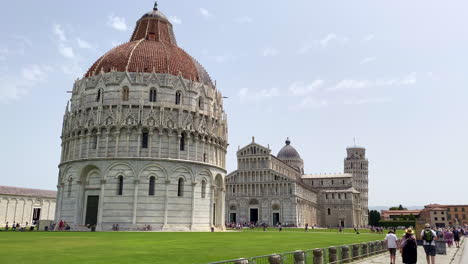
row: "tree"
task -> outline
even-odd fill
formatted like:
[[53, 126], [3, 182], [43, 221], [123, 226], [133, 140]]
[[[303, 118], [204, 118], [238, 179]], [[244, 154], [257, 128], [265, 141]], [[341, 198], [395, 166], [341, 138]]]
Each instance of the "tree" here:
[[373, 226], [377, 226], [379, 225], [380, 217], [380, 212], [376, 210], [370, 210], [368, 213], [369, 218], [368, 221], [369, 225]]
[[408, 210], [408, 209], [404, 207], [400, 204], [399, 206], [391, 207], [390, 206], [389, 210]]

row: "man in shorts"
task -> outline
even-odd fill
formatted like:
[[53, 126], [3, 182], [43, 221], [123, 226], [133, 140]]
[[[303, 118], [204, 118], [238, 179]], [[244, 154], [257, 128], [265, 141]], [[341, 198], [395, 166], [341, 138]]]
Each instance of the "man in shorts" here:
[[386, 236], [385, 239], [386, 248], [387, 248], [390, 254], [390, 262], [391, 264], [395, 264], [396, 252], [396, 250], [398, 246], [398, 239], [393, 230], [390, 230]]
[[452, 232], [453, 233], [453, 237], [455, 242], [456, 247], [459, 248], [460, 246], [460, 231], [456, 228], [454, 228]]
[[437, 236], [435, 232], [431, 228], [429, 223], [425, 224], [425, 229], [421, 231], [421, 237], [423, 241], [423, 245], [426, 255], [427, 263], [430, 264], [435, 264], [436, 247], [435, 240], [437, 240]]

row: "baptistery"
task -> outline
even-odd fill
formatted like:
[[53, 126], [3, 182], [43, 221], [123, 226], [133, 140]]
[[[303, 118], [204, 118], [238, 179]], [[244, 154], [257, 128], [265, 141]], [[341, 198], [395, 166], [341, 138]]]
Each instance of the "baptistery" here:
[[61, 139], [62, 154], [59, 169], [56, 221], [64, 220], [76, 229], [94, 227], [98, 230], [113, 230], [118, 225], [118, 230], [142, 230], [151, 226], [151, 230], [207, 231], [211, 228], [224, 229], [225, 161], [227, 146], [227, 119], [223, 107], [223, 97], [202, 65], [177, 45], [172, 24], [155, 4], [153, 10], [143, 15], [137, 22], [129, 42], [115, 47], [98, 59], [81, 78], [74, 83], [71, 96], [64, 115]]

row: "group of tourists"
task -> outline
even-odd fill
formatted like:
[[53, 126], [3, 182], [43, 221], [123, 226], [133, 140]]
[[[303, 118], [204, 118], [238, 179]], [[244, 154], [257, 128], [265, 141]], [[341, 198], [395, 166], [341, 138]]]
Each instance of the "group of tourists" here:
[[[417, 263], [417, 241], [414, 232], [412, 228], [407, 228], [402, 238], [400, 239], [396, 236], [394, 230], [390, 230], [385, 238], [386, 245], [390, 255], [390, 263], [394, 264], [396, 257], [396, 251], [399, 250], [401, 254], [403, 264], [413, 264]], [[425, 224], [425, 228], [421, 231], [420, 236], [423, 242], [423, 246], [426, 256], [427, 264], [435, 264], [436, 248], [436, 240], [443, 240], [450, 247], [455, 240], [455, 246], [459, 247], [460, 236], [465, 234], [465, 230], [456, 228], [448, 229], [441, 229], [433, 230], [429, 224]], [[445, 238], [453, 238], [453, 240], [448, 240]]]
[[[11, 231], [26, 231], [28, 228], [30, 231], [34, 230], [34, 226], [33, 225], [29, 226], [29, 224], [27, 221], [25, 226], [22, 226], [18, 223], [14, 221], [11, 226]], [[9, 222], [6, 222], [5, 227], [5, 231], [9, 231], [10, 229], [10, 227]]]

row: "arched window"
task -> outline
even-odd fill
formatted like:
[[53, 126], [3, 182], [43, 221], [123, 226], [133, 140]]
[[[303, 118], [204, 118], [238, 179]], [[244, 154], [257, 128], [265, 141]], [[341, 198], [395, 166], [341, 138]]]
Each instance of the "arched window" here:
[[123, 183], [124, 179], [123, 176], [119, 176], [118, 179], [118, 184], [117, 195], [122, 195], [123, 193]]
[[122, 101], [128, 101], [129, 99], [129, 88], [125, 86], [125, 87], [122, 88]]
[[177, 105], [181, 104], [181, 98], [182, 100], [181, 96], [181, 94], [182, 96], [181, 91], [177, 91], [175, 97], [175, 104]]
[[70, 197], [71, 197], [72, 187], [72, 183], [73, 179], [71, 178], [69, 178], [68, 183], [68, 187], [67, 196]]
[[156, 102], [157, 100], [157, 92], [155, 88], [151, 88], [150, 90], [149, 99], [150, 102]]
[[185, 135], [186, 134], [182, 133], [180, 139], [180, 151], [185, 151]]
[[148, 148], [149, 136], [148, 132], [144, 132], [142, 133], [141, 148], [145, 148], [144, 149]]
[[206, 181], [204, 180], [202, 180], [201, 191], [201, 198], [206, 198]]
[[95, 134], [93, 134], [91, 142], [91, 144], [90, 148], [92, 149], [96, 149], [97, 147], [98, 140], [98, 136]]
[[203, 104], [203, 99], [200, 95], [198, 102], [199, 109], [203, 110], [204, 109]]
[[331, 210], [332, 209], [328, 208], [328, 215], [331, 215]]
[[103, 100], [103, 98], [102, 89], [98, 89], [97, 95], [96, 98], [96, 102], [99, 102]]
[[178, 183], [178, 197], [182, 197], [183, 196], [184, 188], [184, 180], [183, 178], [179, 178]]
[[151, 196], [154, 196], [155, 194], [155, 177], [153, 176], [151, 176], [149, 180], [149, 190], [148, 194]]
[[203, 153], [203, 162], [207, 162], [207, 154], [205, 153]]

